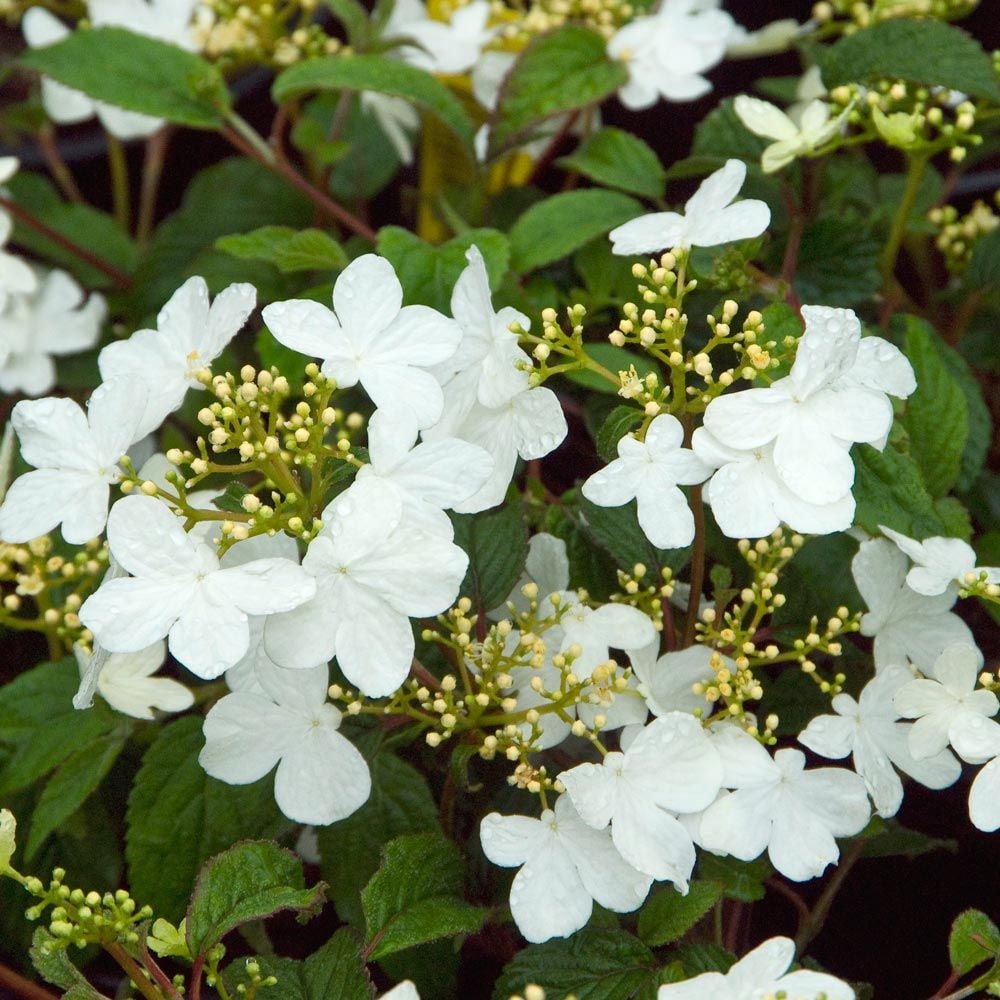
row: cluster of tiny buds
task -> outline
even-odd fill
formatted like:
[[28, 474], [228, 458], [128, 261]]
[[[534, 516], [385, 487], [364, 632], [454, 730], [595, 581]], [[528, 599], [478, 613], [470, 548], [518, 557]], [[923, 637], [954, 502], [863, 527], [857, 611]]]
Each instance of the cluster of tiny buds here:
[[252, 957], [245, 960], [245, 971], [250, 983], [239, 983], [236, 987], [237, 993], [249, 999], [261, 988], [267, 988], [275, 986], [279, 980], [273, 975], [262, 976], [259, 962], [256, 958]]
[[978, 573], [968, 572], [959, 582], [960, 586], [959, 595], [964, 598], [972, 596], [980, 598], [990, 603], [1000, 604], [1000, 583], [991, 582], [988, 572], [982, 571]]
[[927, 17], [952, 20], [966, 16], [977, 6], [979, 0], [894, 0], [890, 4], [876, 0], [821, 0], [812, 7], [812, 18], [821, 24], [829, 24], [839, 18], [850, 18], [841, 27], [844, 34], [849, 34], [878, 22], [894, 18], [923, 18]]
[[501, 25], [499, 35], [508, 44], [525, 44], [535, 36], [547, 33], [569, 22], [581, 23], [609, 39], [619, 27], [631, 19], [634, 13], [634, 6], [627, 0], [534, 0], [518, 19], [512, 21], [513, 9], [501, 0], [492, 0], [493, 19]]
[[[1000, 224], [1000, 218], [993, 208], [981, 200], [977, 200], [968, 213], [961, 217], [954, 206], [947, 205], [934, 208], [928, 214], [928, 220], [939, 230], [934, 243], [942, 254], [949, 272], [956, 275], [964, 272], [970, 261], [974, 250], [981, 237], [995, 230]], [[994, 201], [1000, 206], [1000, 190], [994, 194]]]
[[823, 632], [818, 631], [819, 623], [816, 617], [811, 618], [810, 630], [805, 637], [794, 640], [793, 646], [802, 672], [812, 677], [822, 693], [833, 695], [841, 693], [843, 684], [846, 679], [845, 674], [837, 673], [829, 680], [821, 676], [811, 656], [818, 652], [833, 656], [839, 656], [843, 649], [838, 637], [846, 633], [860, 630], [860, 613], [852, 616], [846, 607], [840, 606], [834, 616], [827, 621]]
[[620, 570], [617, 572], [619, 592], [611, 595], [611, 600], [616, 603], [627, 604], [638, 609], [649, 617], [657, 631], [663, 631], [663, 603], [671, 598], [674, 592], [673, 574], [670, 567], [664, 567], [660, 572], [660, 581], [646, 580], [648, 570], [645, 564], [638, 563], [633, 566], [631, 573]]
[[573, 304], [564, 309], [569, 331], [562, 326], [557, 311], [549, 306], [541, 312], [542, 328], [542, 337], [533, 336], [517, 324], [511, 325], [511, 330], [521, 338], [533, 344], [532, 355], [537, 364], [537, 368], [521, 363], [521, 367], [528, 371], [530, 385], [540, 385], [549, 377], [564, 369], [560, 367], [552, 367], [549, 362], [553, 354], [557, 355], [556, 361], [574, 359], [579, 353], [583, 335], [583, 321], [587, 311], [582, 304]]
[[521, 762], [515, 768], [512, 774], [507, 777], [507, 784], [525, 790], [532, 794], [539, 794], [543, 791], [554, 791], [561, 794], [565, 787], [556, 779], [550, 778], [544, 765], [537, 768], [526, 762]]

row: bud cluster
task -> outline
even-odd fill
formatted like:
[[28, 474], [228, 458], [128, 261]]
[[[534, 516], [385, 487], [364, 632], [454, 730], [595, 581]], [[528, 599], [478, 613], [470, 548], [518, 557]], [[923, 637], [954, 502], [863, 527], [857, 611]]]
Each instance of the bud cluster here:
[[[993, 207], [978, 199], [967, 214], [960, 216], [955, 206], [947, 205], [934, 208], [928, 214], [928, 220], [939, 230], [934, 243], [942, 254], [948, 271], [953, 275], [961, 275], [967, 268], [976, 246], [981, 238], [1000, 226], [1000, 218]], [[1000, 190], [994, 194], [994, 202], [1000, 207]]]

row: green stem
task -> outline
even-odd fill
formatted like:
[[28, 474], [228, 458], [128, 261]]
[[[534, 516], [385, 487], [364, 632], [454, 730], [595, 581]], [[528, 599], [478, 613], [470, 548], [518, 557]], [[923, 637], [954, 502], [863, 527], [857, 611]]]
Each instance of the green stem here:
[[163, 1000], [163, 995], [159, 989], [144, 973], [142, 968], [128, 953], [122, 945], [116, 942], [103, 944], [104, 950], [110, 955], [129, 977], [141, 994], [148, 1000]]
[[124, 146], [118, 138], [108, 132], [107, 137], [107, 148], [112, 187], [113, 211], [116, 222], [125, 233], [130, 233], [131, 211], [131, 199], [127, 160]]
[[880, 268], [885, 286], [888, 287], [895, 284], [894, 272], [899, 251], [929, 158], [926, 153], [912, 155], [909, 159], [906, 183], [903, 194], [892, 223], [889, 238], [883, 251], [880, 262]]
[[51, 124], [46, 123], [39, 131], [36, 136], [39, 148], [49, 170], [63, 194], [69, 201], [82, 204], [86, 203], [76, 183], [75, 178], [63, 159], [58, 149], [55, 139], [55, 131]]

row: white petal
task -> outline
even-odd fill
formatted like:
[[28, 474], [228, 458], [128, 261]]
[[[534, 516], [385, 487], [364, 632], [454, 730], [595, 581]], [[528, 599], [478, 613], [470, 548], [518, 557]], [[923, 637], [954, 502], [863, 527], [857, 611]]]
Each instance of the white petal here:
[[662, 250], [688, 246], [688, 225], [683, 215], [673, 212], [659, 212], [641, 216], [617, 227], [608, 234], [612, 244], [612, 253], [621, 256], [638, 256], [652, 254]]
[[104, 582], [82, 605], [79, 614], [84, 625], [92, 631], [100, 645], [113, 652], [135, 652], [166, 636], [179, 615], [184, 611], [191, 598], [189, 585], [169, 578], [141, 580], [129, 578], [119, 578]]
[[18, 436], [22, 456], [27, 463], [37, 468], [57, 468], [91, 472], [95, 471], [99, 463], [86, 415], [77, 403], [68, 398], [49, 398], [35, 400], [25, 400], [17, 403], [12, 412], [11, 422]]
[[494, 812], [484, 817], [480, 825], [480, 841], [484, 854], [494, 864], [505, 867], [517, 867], [524, 864], [537, 850], [544, 835], [542, 824], [539, 820], [530, 817], [517, 815], [504, 816]]
[[286, 748], [289, 729], [297, 720], [291, 714], [260, 696], [239, 692], [225, 696], [211, 708], [203, 726], [206, 743], [199, 756], [199, 761], [206, 773], [230, 784], [248, 784], [258, 780], [273, 768]]
[[372, 254], [367, 254], [357, 258], [338, 276], [333, 293], [333, 305], [338, 318], [353, 343], [359, 346], [370, 343], [396, 318], [402, 306], [402, 288], [391, 264], [385, 259]]
[[256, 288], [250, 283], [234, 283], [222, 290], [212, 302], [206, 327], [199, 334], [198, 344], [201, 356], [208, 362], [218, 357], [243, 326], [256, 306]]
[[735, 97], [733, 106], [737, 115], [746, 127], [758, 136], [780, 140], [791, 140], [797, 138], [799, 131], [792, 120], [782, 111], [774, 105], [764, 101], [744, 95]]
[[337, 661], [346, 678], [369, 697], [381, 697], [393, 694], [404, 682], [409, 672], [415, 647], [409, 619], [373, 595], [365, 595], [360, 587], [351, 590], [351, 605], [342, 609], [344, 614], [338, 626], [335, 640]]
[[219, 570], [206, 578], [205, 584], [213, 599], [220, 603], [229, 603], [250, 615], [265, 615], [287, 611], [312, 599], [316, 592], [316, 579], [305, 572], [297, 563], [282, 558], [257, 559], [239, 566]]
[[330, 309], [316, 302], [305, 300], [289, 300], [266, 306], [262, 312], [263, 319], [270, 331], [279, 342], [304, 355], [324, 359], [340, 353], [348, 348], [337, 318]]
[[108, 500], [108, 483], [95, 476], [84, 473], [51, 469], [42, 469], [27, 472], [12, 483], [0, 508], [0, 538], [9, 542], [26, 542], [52, 531], [61, 522], [68, 521], [63, 530], [64, 538], [73, 544], [82, 544], [100, 535], [104, 527]]
[[246, 614], [232, 606], [218, 606], [207, 602], [202, 595], [198, 595], [186, 607], [170, 630], [168, 639], [171, 654], [194, 674], [204, 679], [215, 679], [243, 658], [249, 647], [249, 626]]
[[969, 817], [975, 827], [988, 833], [1000, 829], [1000, 757], [993, 760], [982, 769], [973, 782], [969, 796]]
[[113, 554], [122, 567], [134, 575], [176, 578], [184, 574], [196, 575], [207, 567], [199, 556], [198, 544], [184, 531], [182, 523], [160, 500], [142, 495], [128, 495], [114, 504], [108, 516], [108, 539]]

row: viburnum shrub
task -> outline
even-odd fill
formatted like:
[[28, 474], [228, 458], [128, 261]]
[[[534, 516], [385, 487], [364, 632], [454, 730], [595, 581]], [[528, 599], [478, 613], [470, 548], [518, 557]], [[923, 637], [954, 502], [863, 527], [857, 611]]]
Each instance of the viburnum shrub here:
[[[0, 10], [26, 41], [7, 79], [23, 86], [0, 120], [21, 159], [0, 158], [0, 628], [5, 645], [0, 695], [0, 994], [38, 999], [30, 969], [69, 998], [363, 1000], [372, 996], [621, 1000], [844, 1000], [872, 993], [808, 954], [847, 872], [861, 859], [920, 854], [943, 843], [895, 820], [905, 796], [968, 781], [968, 810], [952, 826], [1000, 829], [1000, 678], [1000, 480], [986, 465], [995, 438], [983, 387], [1000, 366], [1000, 234], [988, 158], [1000, 154], [999, 61], [956, 25], [976, 0], [822, 0], [806, 24], [787, 19], [750, 32], [715, 0], [378, 0], [371, 11], [356, 0], [3, 0]], [[1000, 994], [1000, 929], [945, 893], [932, 903], [957, 915], [948, 944], [952, 973], [936, 998]], [[750, 59], [755, 93], [718, 101], [667, 159], [625, 126], [653, 107], [666, 129], [725, 59]], [[71, 152], [82, 134], [98, 142], [110, 214], [89, 165]], [[233, 148], [215, 163], [198, 129]], [[773, 895], [769, 918], [750, 923], [749, 906]], [[893, 935], [859, 919], [857, 940]], [[802, 76], [774, 76], [799, 55]], [[915, 996], [900, 969], [894, 997]]]

